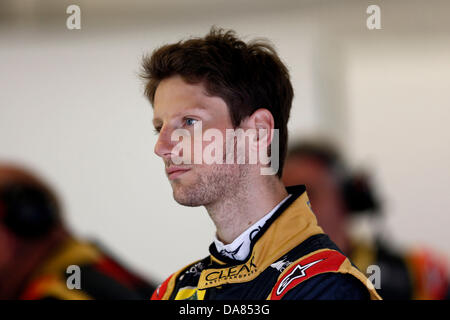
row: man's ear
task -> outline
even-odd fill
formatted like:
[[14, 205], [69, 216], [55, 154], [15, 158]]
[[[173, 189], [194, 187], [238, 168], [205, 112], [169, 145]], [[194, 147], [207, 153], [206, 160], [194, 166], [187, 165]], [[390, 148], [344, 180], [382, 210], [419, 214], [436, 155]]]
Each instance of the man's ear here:
[[[245, 131], [248, 130], [253, 132], [250, 142], [249, 157], [252, 159], [251, 155], [257, 154], [257, 160], [256, 162], [260, 164], [261, 175], [274, 175], [278, 171], [279, 137], [275, 128], [274, 119], [272, 113], [267, 109], [263, 108], [259, 108], [251, 115], [242, 121], [239, 127]], [[274, 154], [275, 158], [271, 159]]]
[[[260, 146], [264, 142], [266, 146], [270, 146], [272, 140], [272, 136], [274, 127], [274, 119], [272, 113], [267, 109], [263, 108], [259, 108], [250, 116], [246, 120], [247, 129], [248, 128], [256, 129], [256, 137]], [[265, 141], [261, 141], [261, 139], [265, 139]]]

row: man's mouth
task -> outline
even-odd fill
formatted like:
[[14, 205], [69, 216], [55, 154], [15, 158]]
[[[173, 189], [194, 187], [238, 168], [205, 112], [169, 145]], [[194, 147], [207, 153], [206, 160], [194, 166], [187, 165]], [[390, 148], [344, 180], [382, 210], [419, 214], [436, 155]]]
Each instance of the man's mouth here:
[[166, 168], [167, 177], [168, 175], [169, 180], [173, 180], [184, 174], [186, 172], [190, 170], [190, 168], [185, 168], [181, 167], [171, 166], [172, 167]]

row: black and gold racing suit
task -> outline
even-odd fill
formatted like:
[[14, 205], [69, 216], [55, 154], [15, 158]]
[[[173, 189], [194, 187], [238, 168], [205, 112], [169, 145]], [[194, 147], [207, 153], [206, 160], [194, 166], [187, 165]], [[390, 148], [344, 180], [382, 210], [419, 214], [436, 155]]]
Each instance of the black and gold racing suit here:
[[250, 253], [244, 261], [237, 261], [219, 254], [213, 243], [210, 247], [210, 256], [193, 263], [173, 274], [159, 286], [151, 298], [155, 300], [173, 299], [178, 300], [187, 299], [210, 300], [230, 299], [234, 300], [293, 299], [381, 299], [372, 284], [350, 261], [319, 227], [310, 206], [304, 185], [286, 188], [292, 196], [283, 203], [252, 240]]

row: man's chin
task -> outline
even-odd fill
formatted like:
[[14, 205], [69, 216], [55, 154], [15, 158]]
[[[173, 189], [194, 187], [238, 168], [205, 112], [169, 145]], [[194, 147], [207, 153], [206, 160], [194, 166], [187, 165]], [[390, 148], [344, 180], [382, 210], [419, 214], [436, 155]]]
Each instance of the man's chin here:
[[188, 179], [175, 179], [170, 181], [171, 186], [173, 191], [173, 197], [175, 201], [181, 205], [186, 206], [194, 207], [202, 205], [201, 201], [198, 201], [195, 196], [195, 190], [196, 184]]
[[175, 201], [179, 204], [183, 206], [192, 207], [197, 207], [202, 206], [202, 204], [194, 202], [184, 198], [180, 199], [174, 197]]
[[173, 193], [173, 197], [176, 202], [181, 205], [191, 207], [195, 207], [204, 205], [204, 203], [195, 197], [195, 195], [187, 190], [175, 190], [174, 188]]

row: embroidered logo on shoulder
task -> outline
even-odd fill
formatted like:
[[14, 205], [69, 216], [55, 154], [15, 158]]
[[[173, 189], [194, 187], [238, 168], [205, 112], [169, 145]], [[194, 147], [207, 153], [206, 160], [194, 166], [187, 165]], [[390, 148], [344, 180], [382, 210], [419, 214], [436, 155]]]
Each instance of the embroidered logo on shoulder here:
[[286, 276], [284, 278], [281, 282], [277, 289], [276, 293], [277, 295], [281, 295], [282, 293], [287, 287], [290, 283], [296, 279], [303, 277], [307, 276], [306, 275], [305, 271], [309, 268], [318, 263], [324, 260], [325, 259], [321, 259], [310, 263], [303, 266], [299, 264], [297, 264], [293, 270]]
[[275, 300], [279, 300], [290, 290], [302, 282], [318, 274], [328, 272], [334, 272], [338, 271], [341, 264], [345, 261], [346, 257], [337, 251], [333, 250], [323, 250], [311, 254], [294, 262], [288, 267], [282, 273], [277, 283], [272, 291], [270, 299]]
[[271, 267], [276, 269], [280, 272], [282, 272], [293, 262], [286, 259], [288, 258], [284, 257], [283, 258], [276, 262], [271, 264]]
[[191, 275], [194, 277], [198, 276], [204, 268], [205, 267], [203, 261], [200, 261], [195, 264], [189, 267], [180, 278], [180, 281], [186, 275]]

